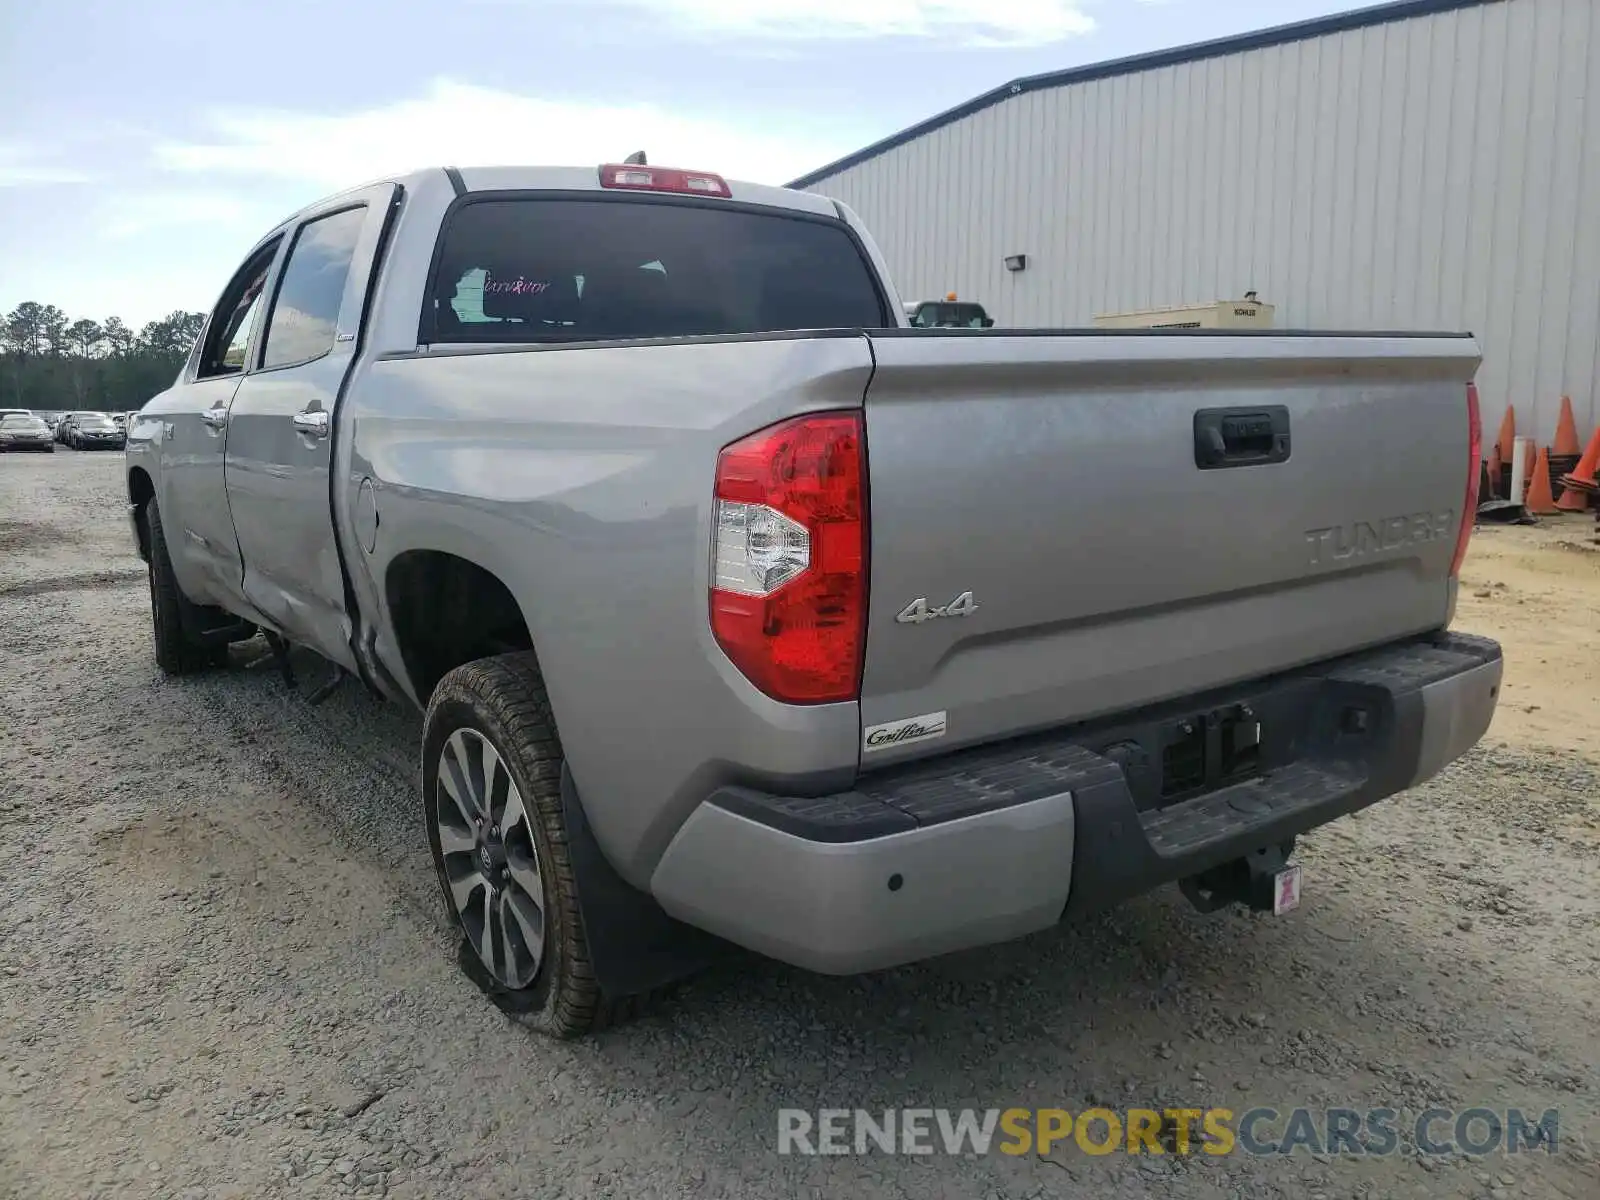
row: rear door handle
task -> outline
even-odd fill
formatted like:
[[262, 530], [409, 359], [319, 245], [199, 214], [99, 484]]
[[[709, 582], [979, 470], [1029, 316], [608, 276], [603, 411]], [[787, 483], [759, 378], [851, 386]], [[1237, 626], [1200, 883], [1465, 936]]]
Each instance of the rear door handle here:
[[219, 429], [225, 426], [228, 418], [227, 409], [219, 404], [205, 411], [201, 415], [202, 420], [211, 428]]
[[326, 437], [329, 431], [329, 414], [324, 410], [314, 410], [308, 409], [295, 414], [292, 418], [293, 427], [299, 432], [315, 437]]
[[1270, 405], [1251, 408], [1218, 408], [1197, 411], [1194, 416], [1194, 452], [1196, 466], [1202, 469], [1222, 469], [1281, 463], [1290, 457], [1291, 446], [1289, 412], [1285, 406]]

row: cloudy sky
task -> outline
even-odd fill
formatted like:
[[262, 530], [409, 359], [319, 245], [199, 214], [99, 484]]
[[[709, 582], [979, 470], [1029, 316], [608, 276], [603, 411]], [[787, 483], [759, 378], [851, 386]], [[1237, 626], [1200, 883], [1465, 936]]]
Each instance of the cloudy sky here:
[[347, 185], [420, 166], [502, 163], [599, 163], [643, 146], [655, 162], [717, 170], [733, 177], [778, 184], [1012, 78], [1255, 29], [1357, 6], [1340, 0], [431, 0], [254, 0], [89, 0], [87, 4], [0, 3], [0, 313], [27, 299], [58, 304], [74, 317], [119, 315], [136, 325], [176, 308], [206, 309], [251, 242], [299, 206]]

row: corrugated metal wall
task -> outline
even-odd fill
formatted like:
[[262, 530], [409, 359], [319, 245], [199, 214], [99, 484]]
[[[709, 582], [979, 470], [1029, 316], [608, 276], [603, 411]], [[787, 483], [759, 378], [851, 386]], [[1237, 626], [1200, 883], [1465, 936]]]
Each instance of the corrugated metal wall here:
[[[1019, 95], [811, 186], [856, 208], [879, 240], [906, 300], [950, 292], [987, 304], [1001, 325], [1084, 325], [1097, 313], [1205, 302], [1258, 290], [1284, 327], [1470, 329], [1486, 352], [1479, 380], [1491, 438], [1507, 399], [1517, 404], [1520, 432], [1552, 437], [1561, 394], [1571, 395], [1583, 439], [1600, 416], [1600, 0], [1510, 0], [1216, 58]], [[1026, 253], [1027, 270], [1009, 274], [1002, 259]]]

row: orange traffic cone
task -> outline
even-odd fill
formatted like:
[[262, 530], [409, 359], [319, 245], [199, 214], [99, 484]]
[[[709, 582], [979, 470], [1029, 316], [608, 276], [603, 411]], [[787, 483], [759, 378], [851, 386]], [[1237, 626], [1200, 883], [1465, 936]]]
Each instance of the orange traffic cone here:
[[1567, 475], [1561, 477], [1564, 491], [1556, 506], [1562, 511], [1582, 512], [1587, 510], [1589, 495], [1600, 491], [1600, 486], [1597, 482], [1597, 472], [1600, 468], [1600, 427], [1597, 427], [1576, 467]]
[[1497, 435], [1497, 445], [1502, 463], [1509, 463], [1512, 457], [1515, 432], [1515, 426], [1514, 405], [1508, 404]]
[[1556, 457], [1568, 457], [1580, 455], [1581, 450], [1576, 429], [1570, 397], [1563, 395], [1554, 441], [1551, 447], [1551, 456]]
[[1544, 448], [1539, 448], [1535, 462], [1524, 506], [1531, 515], [1553, 515], [1558, 512], [1552, 491], [1548, 457], [1548, 451]]
[[1565, 486], [1556, 502], [1556, 507], [1560, 512], [1577, 513], [1582, 513], [1587, 511], [1589, 503], [1589, 493], [1576, 487], [1570, 486]]

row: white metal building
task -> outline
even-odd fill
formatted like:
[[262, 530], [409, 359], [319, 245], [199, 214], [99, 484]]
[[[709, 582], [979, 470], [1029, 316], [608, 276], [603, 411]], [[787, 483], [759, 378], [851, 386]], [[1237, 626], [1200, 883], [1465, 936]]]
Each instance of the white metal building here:
[[[950, 291], [985, 304], [1000, 325], [1081, 326], [1103, 313], [1207, 303], [1257, 290], [1282, 328], [1472, 330], [1486, 353], [1479, 380], [1490, 439], [1507, 400], [1517, 404], [1519, 433], [1551, 438], [1562, 394], [1571, 395], [1582, 439], [1600, 416], [1600, 0], [1407, 0], [1263, 32], [1012, 82], [791, 183], [846, 201], [863, 216], [886, 254], [904, 299], [934, 298]], [[1025, 269], [1008, 271], [1005, 259], [1020, 255]]]

